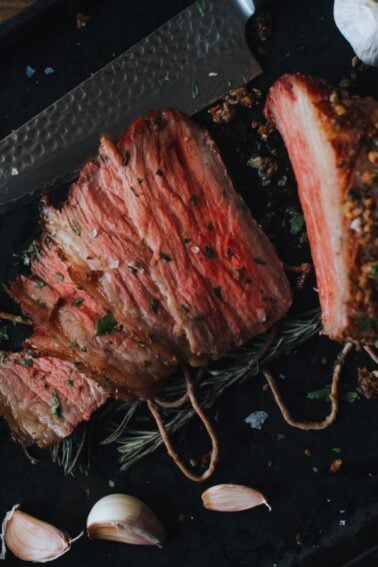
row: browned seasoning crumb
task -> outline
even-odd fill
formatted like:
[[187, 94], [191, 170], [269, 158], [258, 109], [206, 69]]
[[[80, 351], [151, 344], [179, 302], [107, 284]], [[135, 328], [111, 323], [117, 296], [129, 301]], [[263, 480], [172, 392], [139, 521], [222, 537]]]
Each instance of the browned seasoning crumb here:
[[373, 150], [375, 151], [370, 151], [368, 154], [368, 158], [370, 162], [374, 165], [378, 165], [378, 150]]
[[270, 458], [267, 462], [267, 467], [270, 468], [271, 468], [273, 463], [271, 459]]
[[270, 25], [271, 21], [270, 14], [262, 12], [257, 14], [253, 22], [253, 27], [258, 40], [262, 42], [266, 42], [270, 38], [271, 34], [271, 29]]
[[91, 17], [88, 15], [82, 13], [78, 13], [76, 16], [76, 25], [77, 29], [81, 29], [85, 27], [91, 21]]
[[376, 370], [371, 372], [366, 368], [358, 368], [358, 381], [357, 392], [362, 396], [368, 399], [373, 399], [378, 397], [378, 371]]
[[235, 117], [236, 113], [236, 109], [231, 105], [227, 102], [224, 101], [217, 104], [210, 108], [208, 112], [212, 117], [213, 122], [219, 124], [228, 123]]
[[343, 464], [343, 460], [341, 459], [334, 459], [330, 465], [329, 469], [330, 471], [331, 472], [335, 474], [342, 468]]
[[260, 126], [262, 124], [258, 121], [254, 120], [251, 123], [251, 128], [254, 129]]
[[260, 102], [261, 98], [261, 92], [259, 89], [253, 88], [248, 92], [245, 86], [241, 86], [241, 87], [230, 89], [229, 93], [226, 97], [226, 102], [232, 105], [240, 104], [242, 106], [251, 107], [256, 105]]
[[305, 456], [310, 457], [312, 454], [310, 449], [306, 448], [304, 451]]
[[263, 141], [266, 141], [271, 133], [275, 130], [274, 124], [270, 122], [266, 122], [268, 123], [262, 125], [258, 128], [258, 132]]

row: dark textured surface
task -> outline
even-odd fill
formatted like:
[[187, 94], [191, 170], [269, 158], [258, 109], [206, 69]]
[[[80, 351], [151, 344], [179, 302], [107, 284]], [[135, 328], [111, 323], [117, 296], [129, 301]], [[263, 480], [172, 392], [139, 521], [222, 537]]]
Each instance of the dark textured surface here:
[[[74, 535], [82, 529], [89, 508], [96, 499], [111, 491], [123, 491], [139, 496], [152, 506], [167, 527], [169, 539], [163, 550], [127, 547], [114, 543], [81, 541], [56, 565], [88, 567], [148, 566], [217, 567], [328, 566], [339, 567], [375, 544], [378, 521], [377, 488], [378, 459], [377, 402], [364, 400], [343, 403], [336, 425], [324, 432], [307, 433], [294, 430], [284, 424], [261, 378], [233, 387], [212, 410], [221, 444], [221, 462], [211, 482], [198, 486], [183, 478], [161, 450], [127, 473], [119, 474], [114, 451], [99, 449], [95, 454], [89, 476], [64, 477], [61, 471], [50, 463], [47, 454], [39, 465], [30, 465], [17, 445], [11, 442], [5, 425], [1, 424], [0, 514], [19, 501], [25, 510], [57, 524]], [[0, 91], [0, 137], [21, 124], [185, 6], [185, 2], [120, 0], [81, 3], [69, 2], [49, 2], [49, 12], [1, 39], [0, 74], [3, 87]], [[352, 52], [333, 25], [331, 0], [287, 0], [276, 4], [273, 14], [273, 34], [267, 54], [261, 58], [266, 74], [256, 82], [263, 90], [285, 71], [300, 71], [324, 77], [334, 84], [350, 72]], [[282, 256], [291, 261], [307, 257], [306, 241], [290, 234], [287, 219], [296, 208], [295, 187], [290, 181], [285, 191], [274, 183], [268, 188], [262, 187], [254, 171], [244, 165], [256, 148], [256, 137], [249, 125], [256, 113], [241, 108], [236, 121], [226, 126], [211, 126], [238, 189], [273, 236]], [[306, 393], [328, 383], [331, 364], [321, 364], [321, 358], [326, 354], [329, 362], [340, 347], [322, 339], [314, 339], [296, 355], [276, 363], [274, 370], [282, 375], [280, 386], [295, 415], [309, 418], [320, 417], [328, 411], [327, 403], [307, 400]], [[211, 513], [201, 509], [200, 492], [210, 484], [230, 481], [249, 484], [264, 490], [273, 507], [271, 514], [263, 508], [232, 515]], [[37, 204], [19, 208], [0, 219], [1, 281], [13, 278], [19, 267], [13, 253], [22, 249], [37, 231]], [[203, 433], [194, 422], [176, 437], [177, 447], [188, 456], [199, 459], [208, 450]], [[377, 72], [364, 70], [358, 76], [356, 93], [377, 95]], [[362, 355], [352, 355], [343, 383], [343, 391], [354, 391], [356, 367], [371, 363]], [[243, 421], [255, 409], [267, 410], [269, 418], [261, 432], [252, 430]], [[92, 20], [82, 31], [75, 28], [75, 14], [91, 5]], [[343, 467], [336, 475], [328, 467], [334, 458], [343, 458]], [[311, 282], [303, 299], [298, 297], [297, 304], [315, 301]], [[16, 344], [20, 337], [10, 326], [11, 341], [6, 348]], [[38, 72], [30, 79], [24, 74], [28, 64]], [[377, 559], [363, 559], [358, 565], [377, 565]], [[42, 72], [47, 65], [54, 68], [55, 74], [47, 76]], [[25, 565], [9, 556], [6, 565]], [[204, 114], [198, 118], [206, 124], [208, 117]], [[109, 489], [109, 480], [115, 481], [115, 489]], [[287, 166], [283, 156], [282, 169]]]

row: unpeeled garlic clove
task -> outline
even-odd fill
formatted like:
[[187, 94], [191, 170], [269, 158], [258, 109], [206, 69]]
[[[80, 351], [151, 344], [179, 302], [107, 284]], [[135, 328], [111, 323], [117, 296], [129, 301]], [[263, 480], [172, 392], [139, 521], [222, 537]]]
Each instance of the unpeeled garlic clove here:
[[3, 522], [1, 538], [2, 540], [2, 550], [0, 558], [5, 559], [7, 548], [18, 558], [25, 561], [44, 563], [59, 558], [69, 550], [73, 541], [63, 532], [54, 526], [36, 518], [19, 510], [19, 505], [15, 505], [6, 515]]
[[209, 510], [223, 512], [234, 512], [246, 510], [263, 504], [271, 511], [271, 508], [263, 494], [257, 490], [247, 486], [231, 484], [220, 484], [212, 487], [203, 492], [201, 497], [205, 508]]
[[358, 57], [367, 65], [378, 66], [378, 0], [335, 0], [334, 5], [334, 16], [335, 22], [340, 31], [351, 45]]
[[98, 539], [102, 539], [138, 545], [156, 545], [160, 547], [166, 539], [166, 532], [160, 521], [149, 507], [140, 500], [132, 496], [124, 494], [111, 494], [100, 499], [92, 508], [87, 519], [87, 533], [89, 538]]

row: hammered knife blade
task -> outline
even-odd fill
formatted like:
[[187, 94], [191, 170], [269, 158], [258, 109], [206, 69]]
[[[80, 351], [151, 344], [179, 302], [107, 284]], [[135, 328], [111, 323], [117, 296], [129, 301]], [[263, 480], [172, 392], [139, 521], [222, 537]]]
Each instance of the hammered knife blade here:
[[262, 71], [248, 48], [245, 38], [245, 24], [254, 11], [253, 0], [198, 0], [196, 2], [107, 65], [0, 142], [0, 212], [23, 199], [36, 196], [74, 178], [85, 161], [96, 154], [101, 134], [117, 138], [137, 116], [151, 109], [173, 107], [192, 114], [204, 108], [226, 93], [231, 85], [238, 86], [250, 80]]

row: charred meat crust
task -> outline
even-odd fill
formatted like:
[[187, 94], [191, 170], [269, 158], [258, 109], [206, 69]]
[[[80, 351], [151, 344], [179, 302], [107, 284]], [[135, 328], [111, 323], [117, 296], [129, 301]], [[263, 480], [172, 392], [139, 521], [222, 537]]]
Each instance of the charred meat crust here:
[[[378, 163], [378, 103], [369, 98], [364, 99], [352, 98], [346, 92], [333, 89], [324, 82], [311, 77], [298, 74], [283, 76], [273, 86], [267, 99], [265, 110], [266, 117], [280, 128], [282, 120], [276, 114], [277, 102], [281, 92], [295, 105], [297, 101], [296, 87], [302, 89], [316, 110], [319, 122], [334, 153], [337, 171], [338, 187], [333, 188], [340, 193], [339, 205], [342, 209], [344, 247], [349, 290], [345, 301], [346, 315], [346, 325], [332, 333], [332, 338], [342, 341], [349, 340], [364, 343], [376, 343], [378, 333]], [[286, 144], [290, 144], [290, 132], [285, 132], [284, 136]], [[327, 333], [327, 313], [323, 313], [323, 319]]]

